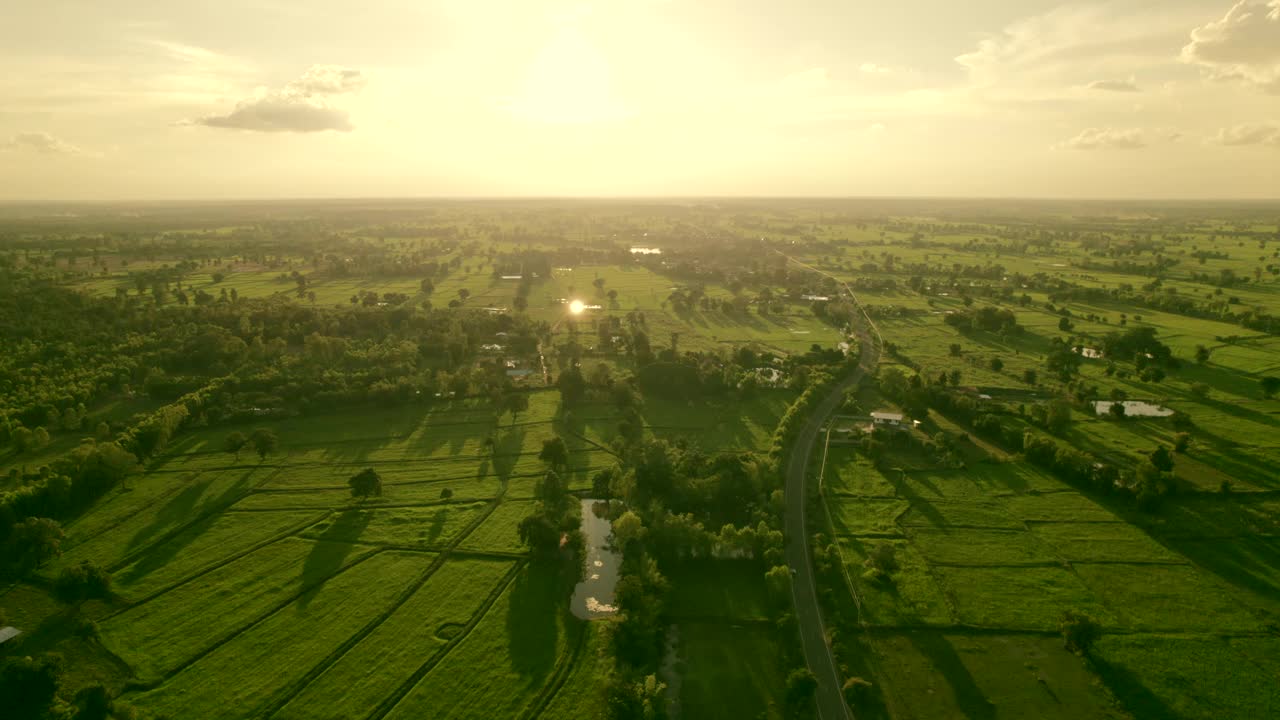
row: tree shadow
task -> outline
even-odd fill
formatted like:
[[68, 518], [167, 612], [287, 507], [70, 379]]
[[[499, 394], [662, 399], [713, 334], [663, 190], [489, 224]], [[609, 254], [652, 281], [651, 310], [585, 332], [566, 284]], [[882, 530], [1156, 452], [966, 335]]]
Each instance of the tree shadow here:
[[354, 544], [370, 521], [372, 516], [371, 512], [357, 508], [351, 508], [343, 511], [341, 515], [318, 536], [303, 565], [302, 572], [302, 586], [311, 588], [298, 599], [298, 607], [303, 610], [308, 606], [323, 582], [336, 573], [343, 565], [348, 557], [355, 548]]
[[132, 550], [145, 544], [164, 529], [183, 521], [191, 519], [199, 500], [214, 481], [216, 476], [208, 475], [202, 478], [198, 477], [169, 499], [155, 514], [150, 523], [135, 533], [128, 543], [128, 549]]
[[1123, 666], [1112, 664], [1095, 653], [1090, 660], [1090, 664], [1111, 692], [1134, 717], [1146, 720], [1177, 720], [1180, 716], [1162, 700], [1148, 689], [1136, 675]]
[[557, 660], [557, 644], [560, 628], [560, 574], [553, 562], [534, 562], [519, 574], [512, 585], [510, 607], [506, 622], [512, 668], [521, 675], [539, 680], [553, 671]]
[[940, 633], [915, 631], [904, 634], [918, 652], [925, 656], [942, 675], [954, 692], [957, 706], [966, 717], [974, 720], [996, 718], [996, 707], [987, 698], [959, 657], [953, 646]]

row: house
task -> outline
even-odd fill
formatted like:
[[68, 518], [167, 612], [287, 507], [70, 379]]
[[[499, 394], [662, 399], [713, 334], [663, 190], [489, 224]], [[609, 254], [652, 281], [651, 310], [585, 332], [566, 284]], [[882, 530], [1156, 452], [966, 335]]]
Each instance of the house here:
[[14, 627], [8, 626], [6, 627], [0, 628], [0, 645], [4, 644], [21, 634], [21, 631]]
[[907, 427], [904, 423], [904, 415], [900, 413], [894, 413], [879, 411], [870, 413], [873, 428], [881, 428], [904, 429]]
[[801, 299], [807, 301], [830, 301], [830, 296], [812, 294], [802, 294]]
[[482, 344], [480, 349], [485, 352], [490, 352], [499, 353], [503, 351], [503, 346], [499, 344]]

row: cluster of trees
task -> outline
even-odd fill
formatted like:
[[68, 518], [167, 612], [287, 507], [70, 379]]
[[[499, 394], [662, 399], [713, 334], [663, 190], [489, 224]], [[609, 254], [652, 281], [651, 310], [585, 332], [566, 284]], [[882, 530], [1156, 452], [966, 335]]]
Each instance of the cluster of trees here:
[[960, 330], [968, 330], [992, 332], [1010, 335], [1015, 335], [1023, 332], [1024, 328], [1017, 323], [1016, 314], [1011, 310], [994, 306], [985, 306], [981, 308], [955, 311], [946, 315], [944, 320], [947, 324]]
[[132, 707], [115, 699], [107, 688], [97, 683], [80, 688], [68, 700], [63, 697], [64, 670], [62, 656], [52, 653], [47, 653], [37, 657], [13, 656], [0, 660], [0, 708], [4, 708], [4, 717], [16, 720], [132, 720], [138, 716]]

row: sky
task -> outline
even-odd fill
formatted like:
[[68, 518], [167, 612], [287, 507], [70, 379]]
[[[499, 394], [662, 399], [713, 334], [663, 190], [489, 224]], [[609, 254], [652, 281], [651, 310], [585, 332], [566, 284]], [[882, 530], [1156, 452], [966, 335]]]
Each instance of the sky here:
[[155, 0], [18, 0], [0, 29], [0, 202], [342, 197], [655, 196], [915, 196], [1115, 198], [1279, 198], [1280, 194], [1280, 0], [1124, 0], [1066, 3], [1032, 0], [796, 0], [511, 0], [222, 0], [214, 4]]

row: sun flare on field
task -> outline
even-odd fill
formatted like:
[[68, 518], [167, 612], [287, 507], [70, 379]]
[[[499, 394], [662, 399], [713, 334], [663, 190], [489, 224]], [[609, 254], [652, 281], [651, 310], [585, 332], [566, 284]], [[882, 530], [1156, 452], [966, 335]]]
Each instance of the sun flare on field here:
[[569, 309], [570, 313], [575, 315], [580, 314], [585, 310], [585, 304], [580, 300], [572, 300], [569, 304]]

